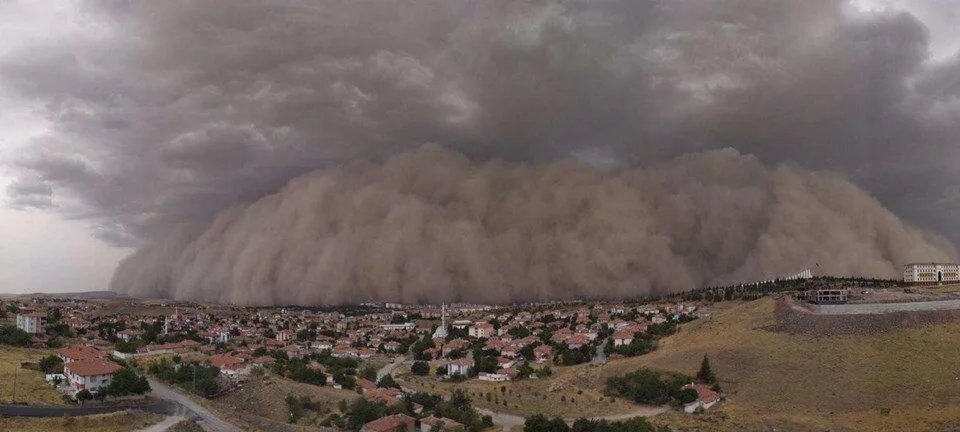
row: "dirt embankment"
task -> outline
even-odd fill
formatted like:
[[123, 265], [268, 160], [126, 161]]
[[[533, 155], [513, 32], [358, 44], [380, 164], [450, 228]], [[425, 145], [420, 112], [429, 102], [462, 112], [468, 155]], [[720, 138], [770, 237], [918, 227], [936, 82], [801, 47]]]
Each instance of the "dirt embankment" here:
[[775, 301], [774, 315], [776, 323], [767, 330], [785, 332], [791, 334], [800, 334], [814, 336], [829, 336], [849, 334], [869, 334], [889, 331], [902, 328], [909, 328], [948, 323], [960, 320], [960, 310], [938, 311], [909, 311], [878, 314], [844, 315], [821, 315], [815, 314], [804, 308], [793, 297], [785, 296]]

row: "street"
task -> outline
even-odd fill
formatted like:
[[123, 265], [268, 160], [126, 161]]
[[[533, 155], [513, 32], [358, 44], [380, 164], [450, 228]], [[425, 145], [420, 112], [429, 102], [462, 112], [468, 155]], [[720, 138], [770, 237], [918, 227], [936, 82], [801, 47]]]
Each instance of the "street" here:
[[151, 396], [161, 399], [169, 400], [177, 403], [194, 414], [199, 417], [198, 424], [205, 430], [209, 432], [231, 432], [240, 430], [241, 429], [221, 419], [215, 414], [196, 403], [191, 399], [171, 387], [149, 378], [149, 383], [152, 389]]

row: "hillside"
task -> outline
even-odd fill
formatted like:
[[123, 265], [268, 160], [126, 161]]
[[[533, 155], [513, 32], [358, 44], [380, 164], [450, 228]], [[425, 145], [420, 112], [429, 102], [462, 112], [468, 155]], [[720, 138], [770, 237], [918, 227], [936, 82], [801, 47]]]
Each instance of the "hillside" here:
[[[600, 368], [578, 367], [563, 371], [572, 381], [599, 389], [607, 377], [622, 374], [641, 366], [694, 374], [704, 354], [708, 354], [727, 396], [720, 412], [697, 419], [673, 413], [657, 417], [661, 421], [702, 430], [863, 430], [952, 430], [960, 427], [960, 350], [960, 322], [897, 329], [866, 335], [806, 336], [775, 331], [774, 300], [767, 298], [737, 306], [719, 314], [683, 326], [680, 333], [664, 340], [657, 351], [641, 357], [614, 361]], [[889, 415], [880, 415], [883, 408], [890, 408]]]

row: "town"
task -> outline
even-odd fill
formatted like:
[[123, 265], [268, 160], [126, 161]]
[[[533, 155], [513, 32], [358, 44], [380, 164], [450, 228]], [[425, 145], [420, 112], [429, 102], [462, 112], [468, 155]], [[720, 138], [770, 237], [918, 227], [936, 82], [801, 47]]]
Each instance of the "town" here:
[[[707, 288], [659, 297], [613, 301], [567, 301], [509, 305], [368, 303], [330, 307], [251, 307], [131, 298], [110, 293], [6, 296], [0, 305], [0, 409], [10, 416], [25, 408], [77, 415], [90, 408], [112, 426], [96, 430], [141, 430], [157, 424], [160, 430], [304, 430], [382, 432], [407, 431], [632, 431], [735, 430], [758, 419], [744, 415], [741, 406], [775, 400], [756, 379], [755, 352], [764, 352], [767, 373], [804, 366], [783, 356], [777, 347], [803, 345], [829, 355], [834, 346], [815, 342], [860, 333], [863, 344], [871, 344], [871, 334], [939, 323], [954, 325], [960, 294], [954, 270], [932, 282], [814, 277], [804, 275], [752, 284]], [[795, 390], [829, 385], [808, 370], [809, 381], [793, 382]]]
[[[572, 302], [500, 306], [461, 304], [427, 306], [381, 303], [335, 308], [251, 308], [168, 301], [143, 301], [126, 298], [77, 298], [40, 295], [8, 300], [2, 307], [21, 339], [8, 341], [50, 354], [26, 360], [23, 364], [41, 370], [51, 388], [73, 403], [122, 403], [147, 397], [145, 378], [212, 401], [240, 399], [266, 385], [297, 384], [328, 388], [338, 399], [350, 403], [350, 395], [361, 394], [363, 400], [386, 408], [367, 412], [353, 405], [322, 408], [309, 396], [292, 396], [284, 415], [271, 419], [289, 424], [369, 431], [394, 431], [399, 424], [426, 431], [441, 423], [439, 430], [484, 430], [494, 426], [493, 415], [501, 405], [509, 412], [511, 398], [503, 391], [494, 400], [489, 391], [474, 399], [480, 410], [469, 416], [453, 409], [455, 418], [439, 416], [434, 398], [451, 399], [454, 386], [540, 380], [546, 382], [556, 368], [585, 364], [597, 365], [653, 351], [659, 338], [675, 333], [680, 325], [710, 315], [695, 302], [656, 303]], [[707, 383], [688, 383], [691, 390], [679, 409], [689, 412], [709, 408], [720, 399]], [[4, 380], [0, 393], [26, 396]], [[582, 391], [569, 392], [569, 410], [576, 413], [576, 398]], [[608, 408], [622, 409], [630, 401], [620, 401]], [[15, 338], [8, 329], [3, 337]], [[11, 402], [22, 401], [11, 395]]]

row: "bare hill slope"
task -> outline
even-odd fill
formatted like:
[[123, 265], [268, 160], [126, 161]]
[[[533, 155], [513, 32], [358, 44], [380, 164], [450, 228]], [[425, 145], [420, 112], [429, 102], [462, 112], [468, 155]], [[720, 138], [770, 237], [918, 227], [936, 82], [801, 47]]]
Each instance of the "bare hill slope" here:
[[[565, 372], [582, 384], [599, 388], [607, 377], [646, 367], [694, 374], [704, 354], [708, 354], [727, 396], [719, 413], [697, 420], [677, 414], [667, 415], [661, 419], [677, 426], [694, 426], [703, 430], [880, 430], [960, 430], [960, 348], [960, 322], [934, 324], [863, 335], [854, 334], [823, 336], [797, 335], [775, 330], [780, 327], [774, 317], [774, 300], [768, 298], [737, 306], [715, 316], [684, 325], [678, 334], [664, 340], [657, 351], [641, 357], [615, 361], [601, 368], [579, 367]], [[887, 407], [890, 414], [880, 414]]]

